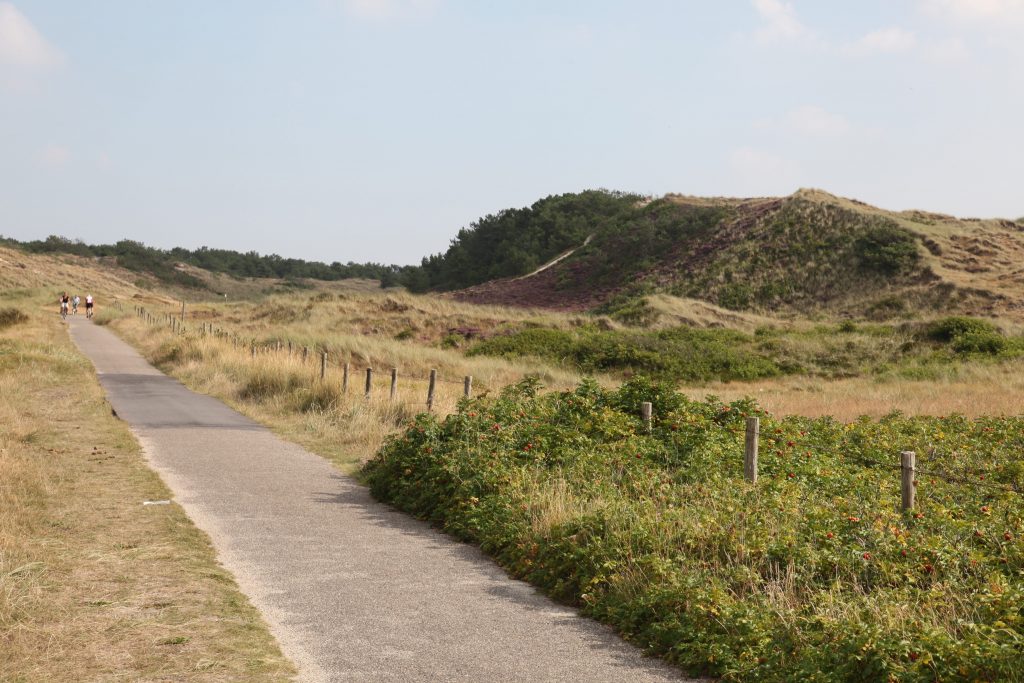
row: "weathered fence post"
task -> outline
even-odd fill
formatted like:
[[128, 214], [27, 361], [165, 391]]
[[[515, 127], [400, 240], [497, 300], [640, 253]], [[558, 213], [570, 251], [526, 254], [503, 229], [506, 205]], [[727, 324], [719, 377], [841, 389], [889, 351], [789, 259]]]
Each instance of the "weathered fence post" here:
[[366, 371], [365, 388], [365, 393], [364, 395], [365, 399], [369, 400], [371, 396], [372, 378], [373, 372], [372, 368], [367, 367]]
[[322, 380], [323, 382], [326, 376], [327, 362], [327, 352], [326, 350], [322, 352], [321, 358], [320, 377], [321, 382]]
[[343, 395], [347, 395], [349, 380], [350, 366], [349, 362], [345, 362], [343, 366], [342, 387], [342, 391]]
[[428, 412], [432, 411], [434, 400], [437, 372], [435, 368], [430, 371], [427, 398], [427, 410]]
[[473, 376], [465, 376], [464, 381], [464, 398], [471, 398], [472, 394]]
[[288, 356], [291, 357], [293, 353], [293, 344], [291, 340], [289, 338], [288, 345]]
[[309, 349], [306, 345], [305, 347], [304, 345], [302, 355], [302, 359], [303, 363], [307, 362], [308, 359]]
[[756, 483], [758, 475], [758, 452], [759, 430], [759, 418], [755, 417], [747, 417], [746, 422], [745, 447], [744, 462], [744, 477], [752, 483]]
[[912, 451], [901, 452], [901, 495], [902, 511], [913, 510], [915, 503], [915, 484], [916, 462], [916, 453]]
[[651, 402], [641, 402], [641, 415], [644, 425], [645, 433], [651, 434], [652, 430], [652, 416], [653, 408]]
[[182, 301], [181, 310], [181, 322], [184, 322], [185, 318], [186, 309], [186, 305], [185, 301]]
[[395, 401], [397, 390], [397, 368], [391, 368], [391, 376], [390, 393], [389, 397], [391, 401]]

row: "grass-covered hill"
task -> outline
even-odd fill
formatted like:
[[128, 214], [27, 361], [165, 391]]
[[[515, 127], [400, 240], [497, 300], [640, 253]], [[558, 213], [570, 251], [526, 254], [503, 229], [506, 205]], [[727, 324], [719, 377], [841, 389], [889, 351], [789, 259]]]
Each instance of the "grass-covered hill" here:
[[[919, 311], [946, 311], [1018, 317], [1024, 309], [1024, 224], [1005, 220], [962, 219], [920, 212], [890, 212], [814, 190], [802, 190], [786, 198], [710, 199], [670, 195], [650, 201], [627, 195], [608, 195], [616, 210], [597, 213], [586, 230], [576, 230], [577, 249], [552, 266], [531, 274], [533, 262], [507, 277], [467, 288], [455, 294], [462, 300], [484, 303], [545, 306], [567, 310], [597, 309], [640, 322], [648, 312], [642, 298], [655, 292], [700, 299], [734, 310], [805, 313], [823, 312], [883, 318]], [[436, 269], [477, 238], [473, 231], [463, 231], [446, 254], [433, 259]], [[554, 247], [544, 255], [559, 253]]]
[[164, 286], [218, 291], [214, 285], [218, 275], [239, 278], [285, 280], [295, 282], [306, 280], [334, 281], [346, 279], [392, 280], [399, 267], [370, 263], [363, 264], [334, 262], [329, 264], [282, 257], [276, 254], [262, 255], [254, 251], [242, 252], [204, 247], [193, 250], [178, 247], [166, 250], [148, 246], [140, 242], [126, 239], [113, 244], [93, 245], [59, 236], [52, 235], [44, 240], [20, 241], [0, 236], [0, 246], [31, 254], [48, 255], [67, 255], [94, 260], [142, 275]]
[[449, 292], [467, 302], [607, 313], [628, 324], [647, 324], [658, 316], [655, 294], [697, 300], [726, 310], [774, 314], [824, 314], [879, 319], [954, 313], [1024, 320], [1024, 225], [1021, 221], [966, 219], [918, 211], [890, 212], [815, 190], [802, 190], [783, 198], [727, 199], [669, 195], [654, 199], [621, 192], [590, 190], [542, 198], [529, 207], [507, 209], [483, 217], [458, 232], [445, 252], [425, 257], [419, 266], [317, 262], [217, 249], [156, 249], [128, 239], [112, 245], [90, 245], [58, 236], [26, 243], [0, 238], [0, 245], [28, 253], [75, 256], [136, 273], [158, 286], [233, 294], [233, 281], [245, 279], [296, 285], [356, 278], [378, 280], [383, 287], [403, 285], [413, 292]]

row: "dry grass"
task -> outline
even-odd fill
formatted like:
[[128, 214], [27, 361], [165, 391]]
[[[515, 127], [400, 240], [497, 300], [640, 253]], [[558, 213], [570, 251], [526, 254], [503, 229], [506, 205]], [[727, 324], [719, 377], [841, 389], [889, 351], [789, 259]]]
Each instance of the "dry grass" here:
[[80, 294], [83, 298], [90, 291], [101, 302], [110, 301], [114, 296], [131, 297], [142, 293], [133, 283], [135, 278], [134, 274], [118, 267], [93, 260], [69, 255], [35, 255], [8, 248], [0, 247], [0, 290], [5, 290], [5, 299], [13, 298], [45, 305], [53, 304], [47, 309], [58, 313], [57, 297], [61, 291]]
[[127, 426], [112, 417], [89, 363], [75, 351], [52, 313], [0, 332], [0, 644], [0, 680], [7, 681], [266, 681], [291, 680], [294, 669], [282, 656], [256, 609], [250, 606], [229, 575], [217, 563], [208, 538], [196, 529], [177, 505], [142, 506], [142, 501], [169, 499], [170, 493], [146, 464]]
[[[271, 427], [281, 435], [327, 457], [350, 473], [375, 453], [386, 438], [410, 418], [425, 410], [430, 369], [439, 371], [433, 409], [442, 416], [454, 410], [462, 395], [465, 375], [472, 375], [474, 396], [496, 391], [529, 375], [537, 375], [551, 388], [570, 388], [580, 379], [573, 373], [525, 361], [513, 362], [486, 357], [466, 358], [456, 349], [424, 345], [425, 341], [397, 340], [380, 329], [401, 329], [411, 321], [424, 331], [428, 320], [447, 320], [433, 325], [435, 331], [454, 321], [483, 324], [529, 313], [477, 307], [437, 298], [373, 294], [359, 300], [352, 297], [319, 301], [307, 308], [308, 298], [276, 297], [259, 304], [232, 304], [195, 310], [188, 334], [175, 336], [166, 325], [147, 326], [134, 316], [108, 313], [101, 317], [150, 359], [197, 391], [220, 398], [238, 410]], [[257, 339], [259, 351], [253, 356], [252, 345], [198, 333], [197, 325], [208, 321], [246, 339]], [[355, 320], [377, 320], [378, 333], [365, 335], [351, 330]], [[363, 397], [367, 367], [375, 369], [370, 401]], [[319, 379], [321, 348], [328, 351], [328, 369], [324, 382]], [[391, 368], [398, 369], [398, 389], [394, 401], [390, 396]], [[296, 314], [302, 319], [273, 325], [266, 318]], [[343, 391], [343, 363], [350, 366], [348, 392]], [[304, 360], [303, 348], [311, 349]], [[293, 353], [286, 351], [291, 340]]]
[[[440, 373], [435, 409], [443, 415], [453, 409], [461, 394], [464, 375], [474, 376], [474, 394], [495, 391], [526, 376], [538, 375], [549, 388], [568, 388], [579, 382], [580, 374], [532, 359], [513, 361], [483, 357], [466, 357], [457, 346], [468, 343], [452, 329], [486, 336], [510, 327], [536, 325], [566, 329], [584, 323], [580, 316], [467, 304], [440, 297], [355, 288], [342, 292], [319, 292], [271, 296], [259, 301], [191, 305], [188, 336], [175, 337], [165, 325], [147, 326], [131, 315], [112, 316], [116, 329], [151, 359], [195, 389], [220, 398], [284, 436], [327, 456], [349, 472], [374, 454], [382, 443], [402, 422], [425, 408], [427, 374], [432, 367]], [[861, 415], [881, 416], [898, 409], [908, 414], [992, 414], [1024, 412], [1024, 363], [974, 363], [950, 367], [944, 376], [926, 380], [856, 378], [840, 380], [794, 377], [747, 383], [721, 383], [684, 388], [694, 398], [714, 393], [727, 400], [751, 395], [774, 414], [831, 415], [849, 421]], [[665, 314], [693, 318], [698, 324], [752, 327], [768, 320], [755, 316], [728, 317], [726, 311], [688, 301], [658, 297], [655, 303]], [[874, 354], [876, 345], [898, 345], [903, 339], [865, 334], [844, 336], [845, 350], [852, 340]], [[241, 346], [196, 334], [199, 323], [210, 323], [243, 341]], [[829, 335], [787, 335], [785, 344], [829, 345]], [[399, 399], [392, 403], [387, 396], [391, 367], [399, 369]], [[364, 372], [370, 366], [375, 371], [372, 401], [363, 400]], [[328, 351], [329, 367], [326, 383], [317, 382], [321, 349]], [[815, 323], [797, 320], [778, 322], [783, 329], [812, 330]], [[351, 370], [348, 394], [341, 393], [341, 364], [348, 362]], [[262, 350], [252, 357], [249, 348], [253, 341]], [[167, 307], [153, 311], [170, 313], [181, 309]], [[310, 350], [305, 363], [301, 359], [303, 347]]]
[[645, 298], [648, 304], [658, 315], [655, 328], [665, 328], [683, 325], [705, 328], [710, 327], [725, 327], [750, 333], [760, 326], [778, 325], [780, 320], [753, 313], [733, 311], [698, 299], [671, 296], [666, 294], [656, 294]]
[[794, 377], [747, 383], [720, 383], [684, 390], [695, 399], [712, 393], [727, 401], [752, 396], [771, 413], [778, 415], [833, 416], [841, 420], [852, 420], [862, 415], [880, 417], [897, 410], [909, 415], [947, 415], [957, 413], [972, 417], [984, 415], [1024, 415], [1024, 361], [1016, 361], [997, 364], [966, 364], [954, 369], [948, 377], [920, 381], [902, 380], [875, 380], [868, 378], [833, 380]]

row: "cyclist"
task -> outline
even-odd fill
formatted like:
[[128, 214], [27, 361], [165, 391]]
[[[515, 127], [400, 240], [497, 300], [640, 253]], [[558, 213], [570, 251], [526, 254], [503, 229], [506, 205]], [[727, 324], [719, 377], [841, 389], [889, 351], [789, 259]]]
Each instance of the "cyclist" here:
[[78, 307], [80, 303], [80, 298], [77, 294], [72, 299], [72, 314], [77, 316]]
[[94, 311], [94, 300], [91, 294], [87, 294], [86, 299], [86, 312], [87, 318], [92, 318]]
[[66, 292], [61, 293], [60, 299], [61, 315], [62, 319], [66, 319], [68, 312], [70, 298]]

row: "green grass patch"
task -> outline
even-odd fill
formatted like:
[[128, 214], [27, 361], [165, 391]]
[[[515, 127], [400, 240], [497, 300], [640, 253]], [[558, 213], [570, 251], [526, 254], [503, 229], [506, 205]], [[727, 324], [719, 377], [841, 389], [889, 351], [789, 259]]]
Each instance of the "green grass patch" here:
[[659, 331], [603, 330], [590, 326], [570, 330], [530, 327], [479, 342], [467, 354], [514, 358], [532, 356], [567, 366], [584, 373], [617, 373], [625, 377], [641, 375], [672, 382], [746, 381], [795, 374], [831, 378], [899, 376], [906, 379], [930, 379], [955, 372], [963, 361], [992, 362], [1024, 357], [1024, 338], [1006, 336], [986, 320], [952, 316], [929, 323], [905, 323], [901, 325], [845, 322], [798, 329], [763, 326], [751, 334], [723, 328], [707, 329], [683, 326]]
[[[363, 470], [375, 496], [480, 546], [515, 575], [616, 628], [629, 640], [691, 671], [732, 680], [1017, 680], [1024, 655], [1024, 465], [1024, 418], [900, 417], [842, 423], [829, 419], [762, 417], [761, 479], [755, 487], [742, 480], [743, 418], [760, 412], [752, 402], [693, 401], [642, 379], [611, 392], [589, 382], [570, 392], [538, 394], [535, 381], [508, 388], [498, 397], [468, 401], [443, 422], [426, 414], [390, 441]], [[917, 514], [900, 513], [899, 451], [916, 450], [920, 469]], [[654, 402], [653, 432], [647, 435], [639, 418], [640, 401]]]

